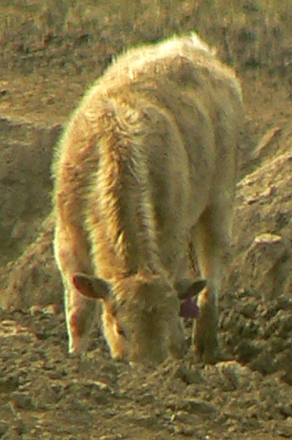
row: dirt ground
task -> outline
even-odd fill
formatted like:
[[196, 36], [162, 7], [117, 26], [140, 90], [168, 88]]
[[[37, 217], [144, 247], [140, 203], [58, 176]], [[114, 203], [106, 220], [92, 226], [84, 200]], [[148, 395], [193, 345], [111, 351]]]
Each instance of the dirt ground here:
[[[148, 11], [136, 0], [130, 16], [122, 12], [105, 15], [106, 3], [102, 2], [100, 28], [85, 27], [86, 21], [78, 20], [78, 2], [70, 2], [65, 26], [58, 32], [49, 22], [55, 1], [51, 0], [37, 17], [30, 21], [36, 1], [21, 2], [27, 10], [8, 9], [5, 28], [1, 21], [0, 135], [0, 340], [0, 439], [87, 440], [157, 440], [178, 439], [222, 440], [252, 439], [265, 440], [292, 438], [292, 233], [291, 224], [292, 202], [292, 124], [291, 111], [292, 89], [292, 36], [284, 31], [291, 10], [285, 0], [277, 14], [263, 8], [274, 2], [244, 1], [224, 26], [218, 24], [210, 11], [198, 8], [201, 2], [154, 2], [158, 10], [153, 24]], [[61, 282], [52, 255], [53, 218], [50, 212], [50, 166], [52, 150], [68, 117], [87, 87], [100, 74], [116, 53], [130, 45], [197, 28], [210, 43], [217, 45], [220, 57], [235, 66], [242, 80], [246, 109], [246, 119], [242, 133], [232, 255], [220, 299], [220, 343], [227, 360], [213, 365], [202, 365], [195, 358], [191, 348], [183, 360], [172, 360], [156, 368], [132, 367], [125, 363], [112, 361], [100, 329], [94, 329], [88, 354], [83, 359], [68, 357]], [[185, 322], [186, 334], [190, 338], [191, 322]], [[196, 4], [196, 20], [191, 17]], [[45, 32], [40, 31], [45, 16]], [[90, 14], [98, 12], [91, 5]]]

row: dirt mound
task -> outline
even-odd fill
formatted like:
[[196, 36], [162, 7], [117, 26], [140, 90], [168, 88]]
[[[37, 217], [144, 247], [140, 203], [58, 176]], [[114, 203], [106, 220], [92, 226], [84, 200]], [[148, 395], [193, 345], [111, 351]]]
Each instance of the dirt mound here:
[[292, 238], [290, 221], [292, 208], [291, 194], [292, 190], [292, 153], [288, 152], [269, 160], [262, 166], [239, 182], [236, 203], [236, 210], [234, 227], [236, 244], [234, 253], [235, 257], [231, 264], [229, 279], [229, 285], [236, 289], [256, 290], [263, 293], [264, 298], [269, 299], [274, 298], [281, 294], [288, 294], [292, 287], [292, 261], [291, 242]]
[[16, 258], [36, 237], [36, 232], [45, 215], [51, 211], [50, 191], [51, 187], [50, 168], [52, 149], [61, 131], [60, 125], [50, 126], [39, 125], [23, 120], [15, 120], [8, 117], [0, 116], [0, 207], [0, 245], [1, 249], [0, 260], [0, 266]]
[[278, 373], [264, 377], [235, 361], [223, 362], [207, 367], [195, 363], [191, 351], [183, 361], [171, 361], [155, 369], [133, 368], [126, 364], [113, 362], [110, 358], [100, 333], [95, 331], [92, 345], [87, 357], [83, 360], [66, 357], [66, 333], [63, 318], [48, 309], [33, 315], [1, 312], [0, 339], [1, 349], [0, 366], [4, 373], [0, 381], [0, 399], [1, 415], [0, 432], [3, 439], [34, 439], [38, 438], [71, 439], [149, 439], [165, 440], [172, 438], [219, 439], [276, 439], [292, 437], [292, 388], [280, 383]]
[[60, 276], [55, 263], [52, 244], [53, 240], [53, 234], [54, 218], [52, 214], [47, 217], [39, 229], [39, 234], [36, 240], [26, 248], [24, 252], [16, 261], [12, 262], [0, 269], [0, 286], [3, 288], [0, 291], [0, 306], [4, 309], [28, 310], [34, 306], [45, 306], [51, 304], [61, 304], [62, 300]]

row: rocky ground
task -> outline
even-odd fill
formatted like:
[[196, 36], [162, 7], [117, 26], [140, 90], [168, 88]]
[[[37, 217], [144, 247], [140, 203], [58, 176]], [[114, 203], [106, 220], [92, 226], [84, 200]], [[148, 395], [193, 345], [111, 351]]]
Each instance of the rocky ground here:
[[[78, 19], [79, 9], [73, 1], [68, 8], [65, 23], [56, 30], [49, 20], [55, 3], [51, 0], [31, 20], [34, 2], [24, 2], [26, 9], [5, 9], [11, 27], [1, 24], [2, 69], [0, 83], [0, 282], [0, 438], [6, 440], [23, 439], [102, 440], [229, 439], [266, 440], [292, 438], [292, 279], [291, 224], [292, 202], [291, 37], [283, 31], [291, 11], [284, 0], [281, 11], [264, 10], [264, 2], [246, 1], [230, 15], [229, 10], [224, 27], [198, 1], [195, 12], [193, 2], [171, 2], [166, 14], [166, 2], [156, 2], [155, 23], [150, 20], [150, 10], [135, 1], [131, 14], [120, 8], [112, 17], [101, 1], [98, 33], [89, 19]], [[62, 288], [52, 255], [53, 220], [50, 203], [51, 180], [49, 170], [53, 147], [69, 114], [88, 85], [99, 75], [115, 53], [131, 44], [154, 40], [174, 32], [188, 31], [195, 28], [210, 42], [217, 45], [222, 58], [236, 67], [242, 79], [247, 114], [242, 136], [232, 255], [220, 301], [220, 333], [222, 349], [230, 360], [207, 366], [196, 362], [191, 348], [183, 360], [168, 362], [153, 370], [112, 362], [100, 330], [94, 330], [88, 355], [81, 360], [67, 356], [67, 338], [62, 306]], [[186, 323], [186, 333], [190, 335], [190, 323]], [[97, 14], [92, 2], [90, 14]], [[222, 0], [221, 13], [227, 3]]]

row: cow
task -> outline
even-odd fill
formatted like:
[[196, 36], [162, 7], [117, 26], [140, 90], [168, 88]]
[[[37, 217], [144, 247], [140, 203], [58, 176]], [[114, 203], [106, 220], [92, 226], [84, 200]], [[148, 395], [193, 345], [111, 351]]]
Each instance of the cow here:
[[[185, 337], [181, 323], [182, 317], [196, 317], [193, 338], [196, 354], [205, 362], [215, 362], [218, 357], [218, 294], [224, 273], [225, 259], [231, 236], [233, 205], [235, 190], [238, 135], [242, 118], [242, 98], [240, 85], [233, 70], [218, 60], [213, 50], [194, 33], [183, 37], [175, 36], [165, 41], [132, 49], [119, 56], [89, 90], [74, 113], [56, 149], [53, 165], [54, 187], [53, 201], [56, 219], [54, 243], [55, 258], [62, 277], [65, 293], [65, 311], [69, 342], [69, 353], [78, 354], [86, 352], [93, 326], [100, 312], [104, 334], [113, 358], [125, 358], [132, 362], [155, 364], [162, 362], [170, 355], [181, 357], [185, 352]], [[189, 249], [196, 255], [202, 279], [195, 279], [190, 270]], [[192, 298], [197, 296], [197, 306]]]

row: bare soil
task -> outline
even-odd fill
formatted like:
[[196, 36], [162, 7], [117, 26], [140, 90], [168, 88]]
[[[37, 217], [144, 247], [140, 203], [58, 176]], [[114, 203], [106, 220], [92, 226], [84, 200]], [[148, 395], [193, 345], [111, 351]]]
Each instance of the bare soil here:
[[[53, 2], [44, 2], [41, 10], [34, 1], [21, 1], [22, 9], [17, 9], [16, 2], [2, 2], [7, 21], [0, 22], [2, 58], [0, 85], [0, 304], [0, 439], [124, 440], [211, 439], [251, 439], [266, 440], [292, 438], [292, 233], [291, 224], [292, 202], [292, 158], [291, 77], [292, 69], [291, 34], [285, 30], [292, 15], [289, 2], [255, 1], [234, 2], [234, 10], [227, 9], [227, 2], [209, 2], [209, 10], [200, 2], [155, 1], [154, 18], [148, 2], [133, 2], [131, 9], [119, 5], [111, 11], [110, 3], [100, 2], [100, 9], [85, 0], [86, 11], [76, 2]], [[111, 360], [100, 329], [95, 329], [88, 354], [82, 359], [68, 357], [61, 282], [52, 255], [53, 220], [50, 198], [50, 165], [53, 148], [69, 115], [86, 89], [103, 70], [116, 53], [132, 44], [155, 40], [175, 32], [182, 33], [195, 28], [217, 47], [221, 58], [235, 66], [242, 80], [247, 114], [242, 137], [232, 253], [220, 299], [220, 342], [227, 359], [214, 365], [202, 365], [195, 358], [191, 348], [183, 360], [171, 360], [156, 368], [134, 367]], [[214, 14], [215, 3], [222, 3], [220, 20]], [[192, 323], [186, 322], [186, 334], [190, 339]], [[56, 21], [56, 7], [60, 18], [66, 16], [62, 23]]]

